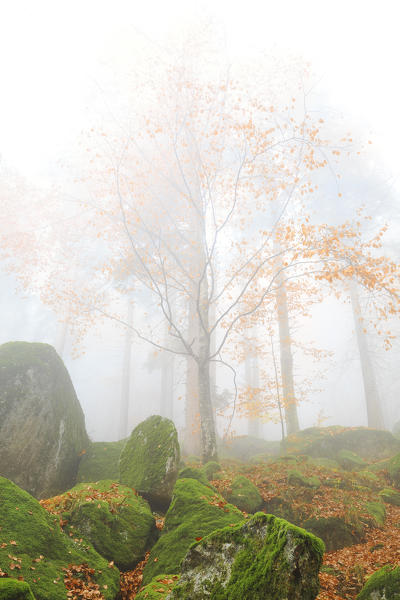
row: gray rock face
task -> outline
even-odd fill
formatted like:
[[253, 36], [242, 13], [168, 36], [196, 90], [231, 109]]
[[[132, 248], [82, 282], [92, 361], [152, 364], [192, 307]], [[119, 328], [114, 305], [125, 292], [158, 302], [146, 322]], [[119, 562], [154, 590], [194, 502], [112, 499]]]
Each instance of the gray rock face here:
[[63, 363], [52, 346], [45, 344], [18, 342], [11, 342], [0, 346], [0, 474], [8, 478], [37, 498], [51, 497], [74, 486], [81, 453], [89, 444], [85, 427], [84, 416], [68, 373]]
[[148, 418], [136, 427], [127, 441], [121, 453], [119, 466], [120, 472], [120, 483], [132, 487], [148, 500], [153, 508], [166, 508], [169, 504], [178, 474], [180, 459], [180, 449], [176, 429], [172, 421], [157, 415]]

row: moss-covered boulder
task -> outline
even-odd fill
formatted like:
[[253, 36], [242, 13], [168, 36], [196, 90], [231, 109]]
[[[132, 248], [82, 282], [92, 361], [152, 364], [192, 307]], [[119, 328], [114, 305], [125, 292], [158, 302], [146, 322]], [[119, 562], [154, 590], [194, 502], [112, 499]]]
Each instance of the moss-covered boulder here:
[[36, 600], [67, 600], [67, 591], [64, 581], [66, 574], [65, 570], [71, 565], [84, 565], [93, 570], [91, 577], [94, 584], [98, 587], [106, 600], [114, 600], [119, 590], [119, 572], [117, 568], [109, 566], [106, 560], [97, 553], [89, 542], [78, 537], [71, 537], [62, 532], [60, 528], [59, 518], [51, 515], [42, 507], [36, 499], [7, 479], [0, 477], [0, 569], [9, 576], [21, 575], [31, 588]]
[[171, 574], [179, 572], [180, 564], [191, 544], [215, 530], [222, 527], [236, 524], [244, 519], [243, 514], [235, 507], [227, 503], [223, 497], [208, 487], [193, 479], [179, 479], [176, 483], [171, 504], [166, 515], [164, 528], [159, 539], [151, 551], [150, 556], [144, 571], [144, 583], [149, 583], [154, 576], [164, 573]]
[[180, 450], [176, 428], [171, 420], [157, 415], [148, 418], [136, 427], [127, 441], [121, 453], [119, 466], [121, 483], [137, 490], [141, 495], [147, 499], [154, 508], [167, 508], [170, 502], [174, 485], [178, 475], [180, 459]]
[[377, 571], [370, 576], [359, 594], [357, 595], [356, 600], [400, 600], [400, 567], [394, 567], [387, 565]]
[[389, 488], [383, 488], [379, 493], [379, 497], [385, 502], [396, 506], [400, 506], [400, 492], [397, 491]]
[[207, 486], [212, 487], [202, 469], [193, 467], [184, 467], [178, 474], [178, 479], [183, 479], [190, 478], [194, 479]]
[[253, 600], [273, 600], [289, 598], [293, 600], [314, 600], [319, 592], [318, 574], [324, 551], [324, 544], [317, 538], [281, 519], [262, 513], [258, 513], [245, 523], [216, 531], [191, 547], [182, 564], [180, 580], [171, 593], [171, 599], [181, 599], [202, 600], [207, 597], [216, 600], [242, 600], [246, 598]]
[[365, 504], [365, 509], [370, 516], [369, 524], [376, 527], [383, 527], [385, 523], [386, 515], [386, 511], [384, 503], [375, 501], [370, 501]]
[[163, 574], [155, 577], [149, 584], [142, 588], [140, 592], [136, 595], [135, 600], [163, 600], [168, 598], [170, 593], [173, 588], [177, 583], [179, 579], [179, 575], [167, 575]]
[[284, 498], [280, 496], [274, 496], [264, 503], [264, 511], [277, 517], [284, 519], [292, 523], [296, 523], [295, 513], [291, 504]]
[[230, 491], [227, 492], [226, 499], [232, 504], [238, 507], [239, 509], [248, 513], [255, 513], [262, 507], [263, 503], [262, 497], [258, 489], [249, 479], [242, 475], [239, 475], [233, 480]]
[[349, 471], [358, 471], [363, 469], [367, 467], [368, 463], [362, 459], [359, 455], [352, 451], [346, 449], [342, 449], [336, 454], [336, 459], [342, 468]]
[[87, 447], [89, 443], [85, 428], [84, 416], [67, 370], [54, 348], [46, 344], [19, 342], [11, 342], [0, 346], [0, 474], [10, 479], [37, 498], [48, 497], [72, 487], [75, 483], [81, 454]]
[[290, 436], [286, 440], [286, 449], [288, 453], [301, 454], [306, 454], [313, 457], [324, 457], [336, 459], [337, 454], [342, 450], [347, 450], [356, 453], [367, 462], [384, 459], [400, 452], [400, 440], [394, 437], [391, 432], [363, 427], [351, 428], [334, 426], [322, 428], [315, 427], [306, 429]]
[[122, 450], [127, 440], [125, 439], [114, 442], [94, 442], [90, 443], [87, 449], [82, 456], [79, 466], [76, 479], [76, 483], [90, 482], [108, 479], [115, 481], [119, 481], [119, 461]]
[[391, 482], [395, 487], [400, 488], [400, 454], [397, 454], [390, 459], [387, 464], [386, 468]]
[[216, 474], [220, 472], [222, 469], [221, 465], [218, 462], [214, 461], [208, 461], [203, 467], [203, 471], [208, 480], [210, 480], [214, 479]]
[[291, 470], [288, 474], [287, 479], [289, 485], [295, 486], [299, 486], [313, 489], [317, 489], [321, 486], [321, 482], [318, 477], [314, 476], [307, 477], [297, 470]]
[[66, 531], [90, 541], [99, 554], [116, 564], [119, 569], [126, 570], [133, 568], [144, 556], [146, 550], [154, 544], [158, 536], [155, 519], [146, 500], [137, 495], [133, 489], [108, 480], [89, 484], [87, 483], [77, 485], [65, 494], [43, 501], [42, 505], [48, 510], [60, 518]]
[[344, 521], [344, 519], [337, 517], [322, 517], [320, 518], [314, 517], [307, 520], [302, 524], [305, 529], [323, 540], [328, 552], [333, 551], [362, 542], [363, 536], [363, 532], [362, 527], [355, 527]]
[[0, 600], [35, 600], [30, 587], [26, 582], [10, 578], [0, 578]]

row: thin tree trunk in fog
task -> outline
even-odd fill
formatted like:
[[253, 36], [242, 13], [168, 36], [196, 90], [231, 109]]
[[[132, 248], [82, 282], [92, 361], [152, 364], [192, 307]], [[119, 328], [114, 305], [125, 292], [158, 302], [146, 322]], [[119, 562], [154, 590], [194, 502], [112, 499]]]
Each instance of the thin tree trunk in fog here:
[[[163, 351], [161, 359], [161, 378], [160, 401], [160, 414], [172, 420], [173, 416], [174, 386], [174, 376], [175, 358], [172, 352]], [[169, 325], [166, 321], [165, 325], [164, 344], [167, 348], [171, 342], [171, 337], [169, 333]], [[173, 314], [175, 313], [174, 298], [173, 296], [170, 301]]]
[[[186, 362], [186, 387], [185, 410], [185, 420], [184, 447], [187, 454], [200, 455], [200, 449], [201, 445], [200, 438], [200, 425], [199, 392], [198, 367], [194, 357], [188, 356]], [[188, 340], [198, 340], [198, 316], [194, 300], [190, 298], [188, 304]]]
[[[252, 351], [249, 346], [249, 342], [246, 344], [248, 348], [245, 360], [245, 370], [246, 388], [254, 390], [250, 404], [252, 403], [256, 404], [259, 400], [259, 390], [260, 386], [259, 373], [259, 364], [256, 352]], [[248, 434], [255, 437], [260, 437], [260, 426], [259, 417], [250, 412], [248, 419]], [[257, 338], [253, 329], [254, 336], [253, 336], [255, 347], [257, 344]]]
[[357, 284], [354, 280], [350, 282], [350, 296], [356, 336], [360, 359], [368, 421], [368, 427], [379, 429], [384, 429], [384, 423], [380, 400], [376, 381], [374, 367], [369, 353], [367, 336], [366, 336], [362, 322], [362, 318], [358, 292]]
[[281, 433], [282, 441], [286, 440], [285, 439], [284, 419], [281, 400], [280, 393], [280, 386], [276, 359], [272, 334], [271, 336], [271, 347], [274, 369], [275, 382], [277, 397], [277, 401], [279, 412], [281, 428]]
[[124, 339], [123, 362], [121, 389], [120, 414], [119, 430], [118, 435], [119, 439], [127, 438], [128, 432], [129, 407], [130, 401], [130, 393], [132, 382], [132, 369], [131, 364], [132, 342], [132, 331], [131, 327], [133, 323], [133, 303], [128, 297], [127, 316], [126, 322], [128, 326], [126, 329]]
[[295, 433], [299, 430], [299, 423], [294, 389], [293, 366], [293, 362], [289, 322], [287, 296], [286, 287], [282, 277], [278, 275], [277, 282], [276, 296], [277, 306], [277, 313], [279, 329], [280, 351], [280, 357], [282, 384], [283, 398], [287, 435]]

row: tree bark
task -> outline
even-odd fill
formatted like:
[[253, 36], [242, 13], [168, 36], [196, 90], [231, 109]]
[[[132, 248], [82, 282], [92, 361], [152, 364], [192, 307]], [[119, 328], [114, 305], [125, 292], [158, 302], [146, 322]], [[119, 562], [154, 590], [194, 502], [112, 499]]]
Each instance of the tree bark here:
[[364, 331], [358, 292], [357, 284], [354, 280], [350, 282], [350, 296], [358, 349], [360, 358], [365, 400], [367, 412], [368, 427], [379, 429], [384, 429], [384, 422], [374, 369], [369, 350], [367, 337]]
[[128, 432], [130, 393], [132, 382], [131, 354], [132, 352], [132, 331], [130, 327], [133, 323], [133, 303], [128, 297], [127, 318], [127, 326], [124, 337], [123, 363], [122, 370], [121, 393], [120, 408], [119, 435], [119, 439], [127, 438]]
[[[247, 340], [246, 347], [247, 345], [247, 352], [245, 360], [245, 373], [246, 385], [248, 388], [253, 390], [252, 403], [257, 404], [258, 400], [260, 384], [259, 373], [259, 368], [258, 357], [255, 351], [251, 347], [251, 341]], [[260, 437], [260, 422], [258, 417], [250, 412], [248, 419], [248, 432], [249, 436]], [[256, 332], [253, 331], [252, 339], [254, 340], [255, 346], [257, 342]]]

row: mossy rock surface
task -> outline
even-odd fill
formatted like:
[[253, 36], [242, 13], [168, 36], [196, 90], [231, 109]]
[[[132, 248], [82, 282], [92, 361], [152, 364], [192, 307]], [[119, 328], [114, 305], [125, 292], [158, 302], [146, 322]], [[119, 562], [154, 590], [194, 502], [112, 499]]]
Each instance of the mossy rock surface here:
[[231, 491], [226, 494], [226, 499], [232, 504], [238, 507], [239, 509], [248, 513], [255, 513], [263, 506], [263, 499], [258, 489], [249, 479], [242, 475], [238, 475], [233, 481], [231, 487]]
[[169, 595], [174, 586], [176, 585], [179, 580], [179, 575], [172, 574], [172, 575], [161, 574], [152, 579], [150, 583], [141, 589], [139, 593], [136, 595], [135, 600], [161, 600], [166, 599], [170, 597]]
[[127, 441], [121, 453], [119, 466], [121, 483], [135, 489], [150, 502], [153, 508], [168, 508], [172, 495], [172, 491], [178, 475], [180, 460], [180, 450], [176, 428], [171, 420], [156, 415], [148, 418], [136, 427]]
[[288, 480], [288, 484], [294, 486], [299, 486], [313, 489], [317, 489], [321, 486], [321, 482], [318, 477], [314, 476], [308, 477], [304, 475], [300, 472], [296, 470], [291, 470], [288, 474], [287, 478]]
[[370, 501], [365, 504], [365, 508], [370, 516], [371, 516], [372, 522], [371, 524], [377, 527], [383, 527], [385, 523], [386, 515], [386, 511], [384, 503], [375, 501]]
[[214, 479], [215, 475], [221, 471], [222, 469], [221, 465], [218, 462], [214, 461], [209, 461], [204, 465], [202, 469], [207, 479], [210, 480]]
[[249, 520], [232, 528], [228, 527], [211, 534], [191, 547], [182, 564], [180, 582], [172, 589], [171, 600], [183, 599], [200, 600], [207, 598], [214, 600], [241, 600], [245, 599], [258, 600], [273, 600], [289, 598], [293, 600], [314, 600], [319, 592], [318, 574], [324, 551], [324, 546], [321, 540], [281, 519], [262, 513], [258, 513]]
[[120, 570], [127, 570], [132, 568], [144, 557], [145, 551], [154, 544], [158, 537], [155, 519], [146, 500], [137, 495], [132, 489], [109, 480], [92, 483], [85, 483], [77, 485], [68, 492], [64, 494], [48, 500], [43, 503], [47, 509], [61, 518], [68, 533], [73, 531], [75, 536], [81, 536], [90, 542], [99, 553], [109, 561], [113, 561]]
[[385, 488], [379, 492], [379, 497], [385, 502], [396, 506], [400, 506], [400, 492], [397, 491], [389, 488]]
[[151, 551], [150, 556], [144, 571], [144, 583], [149, 583], [154, 576], [163, 573], [171, 574], [179, 572], [181, 562], [192, 543], [217, 529], [230, 525], [234, 525], [244, 520], [243, 514], [235, 507], [227, 503], [223, 497], [208, 487], [193, 479], [179, 479], [176, 483], [171, 504], [166, 515], [164, 528], [159, 539]]
[[363, 537], [363, 533], [362, 529], [358, 529], [345, 522], [342, 518], [336, 517], [324, 517], [318, 518], [315, 517], [308, 519], [302, 524], [304, 528], [320, 538], [324, 541], [327, 552], [333, 551], [356, 544], [362, 541]]
[[122, 450], [126, 442], [126, 439], [114, 442], [91, 442], [83, 455], [80, 462], [76, 479], [76, 483], [90, 482], [108, 479], [118, 481], [119, 479], [119, 461]]
[[189, 467], [185, 467], [179, 471], [178, 479], [185, 479], [190, 478], [194, 479], [207, 486], [212, 487], [202, 469], [188, 466]]
[[349, 471], [358, 471], [363, 469], [367, 467], [368, 463], [362, 459], [359, 455], [354, 452], [345, 449], [341, 449], [336, 455], [336, 459], [342, 468]]
[[0, 475], [5, 476], [37, 498], [49, 497], [72, 487], [75, 483], [81, 454], [89, 445], [83, 413], [68, 373], [62, 361], [52, 346], [46, 344], [19, 342], [11, 342], [0, 346]]
[[343, 449], [356, 453], [367, 462], [379, 460], [390, 457], [400, 452], [400, 440], [395, 438], [391, 432], [363, 427], [349, 428], [338, 426], [321, 428], [315, 427], [303, 430], [286, 438], [286, 448], [288, 453], [305, 454], [315, 457], [324, 457], [336, 459], [337, 454]]
[[294, 511], [292, 506], [290, 502], [280, 496], [276, 496], [265, 502], [264, 506], [265, 512], [272, 514], [277, 517], [284, 519], [292, 523], [296, 523], [296, 519]]
[[357, 595], [356, 600], [400, 600], [400, 567], [394, 567], [387, 565], [374, 573], [370, 576], [359, 594]]
[[26, 582], [14, 579], [8, 578], [0, 578], [0, 600], [35, 600], [30, 587]]
[[400, 454], [397, 454], [389, 460], [386, 467], [388, 472], [389, 476], [391, 482], [395, 487], [400, 488]]
[[0, 477], [0, 569], [10, 576], [18, 572], [30, 586], [36, 600], [67, 600], [67, 590], [64, 584], [64, 569], [71, 565], [87, 564], [94, 572], [92, 578], [101, 588], [105, 600], [114, 600], [119, 590], [119, 572], [117, 568], [110, 568], [106, 560], [97, 553], [89, 542], [68, 536], [61, 531], [58, 517], [50, 515], [39, 503], [36, 499], [7, 479]]

